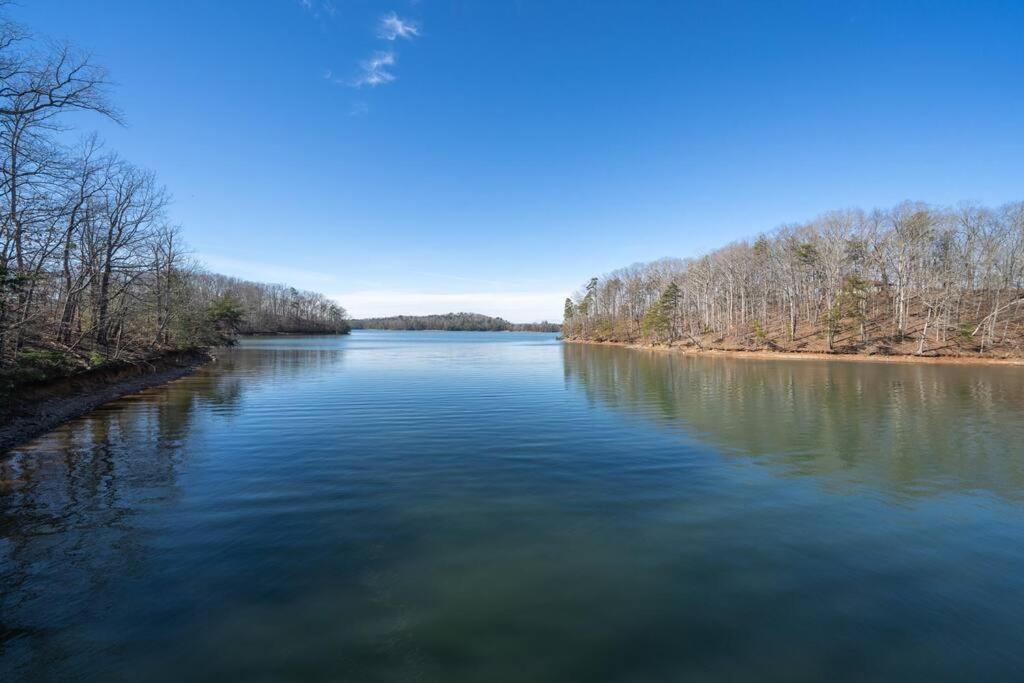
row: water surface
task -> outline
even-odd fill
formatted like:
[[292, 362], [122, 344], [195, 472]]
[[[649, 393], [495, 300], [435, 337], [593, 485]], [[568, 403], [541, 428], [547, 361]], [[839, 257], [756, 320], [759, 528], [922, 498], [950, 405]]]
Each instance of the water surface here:
[[6, 680], [574, 680], [1009, 680], [1024, 677], [1024, 376], [1022, 368], [706, 358], [558, 343], [551, 334], [355, 332], [351, 337], [249, 339], [191, 377], [114, 402], [0, 458], [0, 679]]

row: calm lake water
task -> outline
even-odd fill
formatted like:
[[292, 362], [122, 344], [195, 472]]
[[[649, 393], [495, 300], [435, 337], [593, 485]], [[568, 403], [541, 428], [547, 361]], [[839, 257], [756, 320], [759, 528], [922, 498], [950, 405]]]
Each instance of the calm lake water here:
[[513, 680], [1020, 680], [1024, 675], [1024, 369], [686, 357], [654, 352], [560, 344], [551, 334], [355, 332], [351, 337], [249, 339], [191, 377], [114, 402], [0, 458], [0, 680], [215, 680], [490, 681]]

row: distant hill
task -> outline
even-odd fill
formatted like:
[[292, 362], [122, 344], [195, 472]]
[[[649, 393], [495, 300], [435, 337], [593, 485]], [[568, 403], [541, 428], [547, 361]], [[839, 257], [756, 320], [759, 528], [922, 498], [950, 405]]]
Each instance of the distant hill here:
[[388, 317], [350, 320], [352, 329], [417, 330], [468, 331], [561, 332], [561, 325], [547, 322], [515, 324], [501, 318], [474, 313], [459, 312], [442, 314], [418, 316], [408, 316], [404, 315]]

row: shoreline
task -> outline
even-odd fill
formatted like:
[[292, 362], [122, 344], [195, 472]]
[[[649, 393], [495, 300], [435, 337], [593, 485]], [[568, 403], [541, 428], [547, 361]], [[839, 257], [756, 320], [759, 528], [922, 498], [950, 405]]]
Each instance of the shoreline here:
[[239, 338], [264, 337], [289, 336], [346, 336], [350, 334], [350, 331], [342, 332], [324, 332], [267, 332], [239, 333], [235, 336]]
[[989, 358], [974, 356], [948, 356], [882, 355], [796, 351], [709, 349], [701, 350], [690, 347], [649, 344], [631, 342], [603, 341], [561, 338], [564, 343], [610, 346], [665, 353], [677, 353], [683, 355], [710, 357], [724, 357], [767, 360], [797, 360], [842, 361], [879, 363], [950, 365], [967, 365], [1024, 366], [1024, 358]]
[[24, 398], [3, 417], [8, 422], [0, 427], [0, 456], [71, 419], [78, 417], [104, 404], [142, 390], [163, 384], [190, 374], [215, 358], [209, 351], [195, 350], [167, 354], [139, 364], [122, 364], [112, 367], [103, 367], [36, 385], [23, 387], [22, 393]]

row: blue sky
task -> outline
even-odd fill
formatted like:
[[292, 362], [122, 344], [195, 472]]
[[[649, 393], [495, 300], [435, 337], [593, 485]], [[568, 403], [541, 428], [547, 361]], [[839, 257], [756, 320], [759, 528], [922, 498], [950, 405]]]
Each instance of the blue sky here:
[[971, 199], [992, 205], [1024, 197], [1024, 2], [687, 2], [510, 0], [125, 1], [28, 0], [8, 12], [35, 32], [87, 47], [110, 70], [128, 126], [120, 128], [89, 117], [76, 120], [130, 160], [157, 172], [176, 199], [170, 212], [201, 260], [220, 272], [314, 289], [334, 296], [356, 316], [472, 310], [521, 321], [560, 317], [563, 298], [592, 275], [659, 256], [687, 256], [834, 208], [888, 206], [909, 198], [943, 205]]

